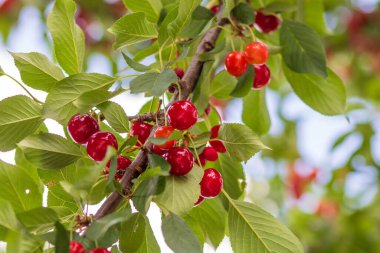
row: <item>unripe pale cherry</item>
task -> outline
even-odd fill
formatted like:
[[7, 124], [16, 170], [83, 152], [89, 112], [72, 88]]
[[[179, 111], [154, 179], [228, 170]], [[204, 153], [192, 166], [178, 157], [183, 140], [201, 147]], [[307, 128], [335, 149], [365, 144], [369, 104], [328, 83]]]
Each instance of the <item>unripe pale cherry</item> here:
[[141, 122], [137, 122], [133, 124], [130, 130], [131, 130], [131, 136], [138, 136], [138, 141], [136, 145], [139, 146], [140, 146], [145, 143], [145, 142], [148, 138], [150, 135], [151, 130], [153, 126], [149, 124]]
[[197, 122], [198, 114], [197, 110], [193, 103], [190, 103], [192, 102], [185, 100], [181, 100], [183, 101], [178, 101], [173, 103], [168, 109], [167, 112], [167, 116], [169, 124], [174, 128], [180, 130], [186, 130], [190, 128]]
[[269, 57], [269, 53], [268, 49], [263, 43], [259, 42], [253, 42], [249, 44], [248, 44], [245, 49], [245, 53], [246, 61], [250, 64], [265, 64]]
[[69, 253], [85, 253], [86, 251], [83, 245], [80, 243], [76, 241], [71, 241], [70, 244], [70, 249]]
[[227, 54], [227, 55], [225, 59], [225, 67], [227, 71], [227, 72], [236, 77], [242, 76], [245, 72], [247, 70], [248, 64], [246, 60], [245, 56], [243, 52], [234, 51]]
[[204, 175], [200, 184], [201, 188], [201, 196], [205, 198], [213, 198], [219, 195], [222, 189], [223, 183], [222, 175], [215, 169], [211, 168], [204, 171]]
[[257, 12], [256, 14], [255, 21], [255, 25], [258, 30], [263, 33], [270, 33], [276, 30], [277, 30], [281, 23], [280, 19], [277, 16], [273, 15], [267, 15], [261, 12]]
[[183, 176], [190, 172], [192, 170], [194, 161], [194, 157], [192, 153], [187, 148], [181, 147], [175, 147], [168, 150], [167, 157], [166, 156], [167, 161], [170, 165], [171, 166], [170, 173], [177, 176]]
[[[173, 133], [174, 129], [172, 126], [161, 126], [157, 128], [154, 133], [154, 138], [168, 138]], [[160, 148], [161, 149], [169, 149], [174, 146], [175, 142], [175, 140], [169, 140], [162, 144], [156, 146]]]
[[87, 114], [82, 115], [78, 114], [75, 114], [69, 121], [67, 127], [68, 132], [73, 140], [75, 142], [79, 144], [86, 144], [91, 135], [99, 131], [99, 124], [94, 118]]
[[253, 83], [253, 87], [254, 89], [258, 89], [262, 88], [267, 85], [270, 81], [270, 71], [267, 65], [265, 64], [261, 65], [256, 65], [254, 66], [255, 74]]
[[118, 145], [116, 137], [111, 133], [107, 132], [97, 132], [90, 137], [88, 141], [86, 149], [89, 156], [96, 161], [102, 161], [105, 157], [107, 150], [108, 146], [112, 147], [117, 150], [118, 149]]

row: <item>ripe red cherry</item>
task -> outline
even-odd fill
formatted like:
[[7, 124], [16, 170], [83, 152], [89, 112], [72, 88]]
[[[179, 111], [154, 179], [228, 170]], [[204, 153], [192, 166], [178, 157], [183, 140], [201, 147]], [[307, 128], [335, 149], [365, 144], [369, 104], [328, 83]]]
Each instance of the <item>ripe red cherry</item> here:
[[90, 137], [90, 136], [99, 131], [99, 127], [98, 123], [94, 118], [87, 114], [82, 115], [78, 114], [76, 114], [69, 120], [67, 128], [70, 135], [74, 142], [78, 143], [79, 144], [83, 144], [87, 143], [87, 142]]
[[145, 123], [141, 122], [137, 122], [133, 124], [131, 128], [131, 135], [134, 136], [138, 136], [138, 140], [139, 142], [135, 145], [140, 146], [141, 146], [142, 143], [143, 145], [148, 138], [150, 134], [152, 127], [152, 125]]
[[201, 196], [205, 198], [213, 198], [220, 194], [220, 193], [222, 189], [223, 181], [222, 176], [216, 169], [210, 168], [211, 169], [207, 169], [204, 171], [204, 175], [200, 184], [201, 186]]
[[265, 86], [269, 83], [270, 79], [270, 71], [266, 64], [262, 64], [264, 65], [258, 65], [254, 66], [255, 73], [254, 77], [253, 88], [255, 89], [259, 89]]
[[5, 0], [1, 3], [0, 4], [0, 12], [4, 13], [9, 12], [15, 3], [17, 1], [13, 0]]
[[246, 61], [244, 53], [235, 51], [228, 53], [225, 59], [225, 67], [227, 71], [227, 72], [236, 77], [242, 76], [245, 72], [247, 68], [247, 61]]
[[221, 153], [225, 153], [227, 150], [222, 141], [218, 140], [213, 140], [215, 141], [211, 141], [209, 142], [212, 147], [218, 152]]
[[[172, 126], [161, 126], [157, 128], [154, 133], [154, 138], [168, 138], [173, 133], [174, 129]], [[160, 149], [169, 149], [174, 146], [175, 142], [175, 140], [169, 140], [164, 143], [165, 144], [157, 145]]]
[[70, 244], [70, 252], [68, 253], [85, 253], [86, 250], [85, 250], [84, 246], [80, 243], [75, 241], [71, 241]]
[[197, 201], [197, 202], [194, 203], [194, 206], [197, 206], [202, 203], [205, 199], [205, 198], [201, 196], [200, 195]]
[[179, 68], [176, 68], [175, 71], [176, 74], [179, 79], [182, 79], [185, 73], [183, 69]]
[[260, 42], [252, 42], [246, 46], [245, 53], [246, 61], [250, 64], [265, 64], [269, 56], [269, 52], [267, 46]]
[[255, 20], [255, 24], [258, 30], [262, 32], [263, 33], [270, 33], [274, 31], [279, 27], [281, 22], [279, 18], [277, 16], [273, 15], [266, 15], [261, 12], [257, 12], [256, 15]]
[[157, 155], [162, 156], [168, 152], [167, 150], [161, 149], [161, 148], [154, 144], [153, 143], [153, 148], [152, 152]]
[[[115, 175], [115, 179], [117, 180], [121, 179], [122, 175], [125, 174], [121, 171], [125, 171], [129, 166], [132, 162], [127, 158], [123, 156], [119, 155], [117, 158], [117, 166], [116, 170], [117, 170]], [[109, 161], [106, 166], [108, 168], [110, 168], [110, 161]], [[109, 172], [110, 171], [106, 170], [105, 169], [104, 174], [108, 174]]]
[[216, 161], [218, 158], [218, 154], [215, 148], [211, 147], [205, 147], [205, 148], [202, 153], [205, 160], [210, 161]]
[[88, 155], [96, 161], [102, 161], [104, 158], [106, 154], [108, 146], [110, 146], [116, 149], [117, 151], [118, 147], [118, 144], [116, 138], [112, 133], [106, 132], [98, 132], [94, 134], [89, 138], [86, 149], [88, 154]]
[[209, 116], [210, 112], [211, 112], [211, 108], [210, 104], [208, 104], [204, 111], [207, 116]]
[[219, 10], [219, 6], [217, 5], [215, 5], [211, 7], [210, 10], [212, 12], [215, 14], [217, 14], [217, 13]]
[[220, 126], [221, 125], [217, 125], [213, 127], [212, 126], [210, 139], [214, 139], [218, 137]]
[[111, 253], [111, 252], [104, 248], [95, 248], [97, 249], [93, 249], [88, 253]]
[[167, 160], [170, 165], [171, 165], [171, 169], [170, 171], [173, 175], [180, 176], [186, 175], [186, 174], [190, 172], [193, 167], [194, 157], [192, 153], [186, 148], [180, 147], [176, 147], [169, 149], [167, 156]]
[[183, 101], [178, 101], [173, 103], [169, 108], [167, 111], [167, 115], [169, 124], [176, 129], [181, 130], [186, 130], [190, 128], [197, 122], [198, 114], [197, 110], [193, 103], [190, 103], [192, 102], [185, 100], [181, 100]]
[[202, 167], [206, 164], [206, 160], [203, 154], [203, 153], [199, 155], [199, 159], [200, 163], [199, 165], [198, 159], [195, 159], [195, 161], [197, 165]]

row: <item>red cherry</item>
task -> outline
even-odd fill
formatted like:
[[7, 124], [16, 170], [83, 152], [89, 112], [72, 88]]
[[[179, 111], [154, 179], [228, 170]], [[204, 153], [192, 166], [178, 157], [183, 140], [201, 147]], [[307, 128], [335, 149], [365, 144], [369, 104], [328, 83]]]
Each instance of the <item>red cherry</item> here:
[[138, 136], [138, 140], [139, 142], [135, 145], [140, 146], [141, 146], [142, 143], [143, 145], [150, 135], [151, 129], [152, 129], [152, 125], [145, 123], [141, 122], [137, 122], [133, 124], [131, 128], [131, 135], [134, 136]]
[[252, 42], [246, 46], [245, 53], [246, 61], [250, 64], [264, 64], [268, 60], [269, 54], [268, 48], [263, 43], [259, 42]]
[[218, 158], [218, 154], [215, 148], [211, 147], [205, 147], [205, 148], [202, 153], [205, 159], [205, 160], [210, 161], [216, 161]]
[[[117, 158], [117, 165], [115, 177], [116, 180], [120, 180], [123, 175], [125, 172], [125, 171], [129, 166], [132, 163], [131, 160], [123, 156], [119, 155]], [[103, 173], [105, 174], [109, 174], [109, 172], [108, 170], [104, 170]], [[110, 168], [110, 161], [109, 161], [106, 166], [108, 168]]]
[[223, 181], [222, 176], [216, 169], [210, 168], [211, 169], [207, 169], [204, 171], [204, 175], [200, 184], [201, 186], [201, 196], [205, 198], [213, 198], [220, 194], [220, 193], [222, 189]]
[[84, 246], [80, 243], [75, 241], [71, 241], [70, 244], [70, 252], [68, 253], [85, 253], [86, 250], [85, 250]]
[[262, 64], [264, 65], [255, 65], [254, 68], [255, 72], [253, 86], [254, 89], [259, 89], [265, 86], [269, 83], [270, 79], [270, 71], [266, 64]]
[[87, 143], [87, 142], [90, 137], [90, 136], [99, 131], [99, 127], [98, 123], [94, 118], [87, 114], [82, 115], [78, 114], [76, 114], [69, 120], [67, 128], [70, 135], [74, 142], [78, 143], [79, 144], [83, 144]]
[[9, 12], [14, 5], [16, 1], [14, 0], [5, 0], [1, 3], [0, 4], [0, 12], [4, 13]]
[[194, 204], [194, 206], [197, 206], [202, 203], [205, 199], [205, 198], [201, 196], [200, 195], [198, 199]]
[[116, 149], [117, 151], [118, 147], [118, 144], [116, 138], [112, 133], [106, 132], [98, 132], [94, 134], [88, 139], [87, 147], [86, 147], [88, 155], [96, 161], [102, 161], [104, 158], [106, 154], [108, 146], [110, 146]]
[[212, 126], [210, 139], [214, 139], [218, 137], [220, 126], [221, 125], [217, 125], [213, 127]]
[[160, 148], [159, 146], [154, 144], [153, 147], [153, 148], [152, 152], [157, 155], [162, 156], [168, 152], [169, 151]]
[[261, 12], [257, 12], [256, 15], [255, 20], [255, 24], [258, 30], [262, 32], [263, 33], [270, 33], [274, 31], [279, 27], [281, 22], [279, 18], [277, 16], [273, 15], [266, 15]]
[[244, 53], [235, 51], [233, 52], [228, 53], [225, 59], [225, 67], [228, 72], [229, 73], [234, 76], [237, 77], [242, 76], [245, 72], [247, 68], [247, 61], [246, 61]]
[[109, 251], [105, 248], [95, 248], [97, 249], [93, 249], [88, 253], [112, 253]]
[[221, 153], [225, 153], [227, 150], [222, 141], [218, 140], [213, 140], [215, 141], [211, 141], [209, 142], [212, 147], [218, 152]]
[[201, 164], [199, 164], [198, 159], [195, 159], [195, 161], [197, 165], [202, 167], [206, 164], [206, 160], [203, 154], [203, 153], [199, 155], [199, 160]]
[[219, 10], [219, 6], [217, 5], [215, 5], [211, 7], [210, 10], [212, 12], [215, 14], [217, 14], [217, 13]]
[[168, 121], [170, 125], [176, 129], [181, 130], [185, 130], [191, 128], [197, 121], [198, 115], [197, 110], [193, 103], [190, 103], [192, 102], [185, 100], [181, 100], [183, 101], [178, 101], [173, 103], [169, 108], [167, 111]]
[[179, 68], [176, 68], [175, 71], [176, 74], [179, 79], [182, 79], [185, 73], [183, 69]]
[[[154, 133], [154, 138], [168, 138], [173, 133], [174, 129], [172, 126], [159, 126]], [[157, 145], [160, 149], [169, 149], [174, 146], [175, 142], [175, 140], [169, 140], [164, 143], [165, 144]]]
[[210, 114], [211, 108], [210, 104], [208, 104], [208, 105], [205, 110], [206, 111], [204, 111], [207, 116]]
[[176, 147], [169, 149], [167, 156], [167, 160], [170, 165], [171, 165], [171, 169], [170, 171], [173, 175], [180, 176], [186, 175], [186, 174], [190, 172], [193, 167], [194, 157], [192, 153], [186, 148], [180, 147]]

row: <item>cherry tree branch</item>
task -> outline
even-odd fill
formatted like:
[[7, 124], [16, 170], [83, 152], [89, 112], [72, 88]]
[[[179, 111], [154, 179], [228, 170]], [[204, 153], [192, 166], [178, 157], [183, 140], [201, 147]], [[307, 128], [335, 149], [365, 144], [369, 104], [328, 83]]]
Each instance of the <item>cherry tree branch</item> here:
[[[205, 34], [200, 43], [195, 54], [192, 59], [190, 65], [181, 81], [181, 97], [179, 97], [178, 91], [176, 91], [169, 105], [174, 101], [187, 99], [194, 89], [202, 71], [204, 63], [200, 60], [200, 56], [204, 53], [212, 50], [215, 46], [215, 44], [221, 32], [221, 28], [220, 27], [225, 25], [229, 22], [228, 19], [222, 18], [222, 8], [219, 8], [219, 12], [217, 16], [219, 20], [216, 27], [212, 28]], [[130, 196], [133, 183], [132, 181], [144, 171], [147, 165], [147, 156], [153, 145], [152, 143], [147, 142], [127, 170], [120, 182], [126, 196]], [[117, 192], [113, 192], [104, 202], [98, 210], [93, 219], [98, 219], [103, 217], [108, 214], [113, 213], [123, 199], [123, 197]], [[162, 122], [164, 115], [160, 113], [158, 122]], [[157, 123], [151, 132], [151, 136], [157, 127]]]

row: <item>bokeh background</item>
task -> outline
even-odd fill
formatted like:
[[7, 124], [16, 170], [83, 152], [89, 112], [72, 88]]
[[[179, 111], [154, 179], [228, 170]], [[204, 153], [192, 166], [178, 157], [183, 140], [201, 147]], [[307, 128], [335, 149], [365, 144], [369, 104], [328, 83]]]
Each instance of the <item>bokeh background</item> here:
[[[290, 227], [302, 241], [308, 253], [371, 253], [380, 252], [380, 196], [379, 191], [380, 175], [380, 5], [378, 0], [324, 0], [328, 30], [324, 37], [329, 65], [344, 81], [348, 92], [348, 109], [344, 116], [326, 117], [310, 109], [292, 93], [290, 87], [276, 71], [272, 71], [272, 81], [267, 92], [268, 106], [272, 123], [269, 134], [263, 136], [263, 142], [273, 149], [257, 155], [245, 164], [246, 179], [248, 192], [246, 199], [253, 201], [280, 219]], [[51, 7], [51, 1], [43, 0], [0, 0], [0, 66], [7, 73], [21, 80], [12, 58], [9, 52], [40, 52], [52, 58], [52, 45], [45, 23], [47, 14]], [[112, 37], [106, 30], [115, 20], [123, 15], [126, 11], [122, 3], [117, 0], [78, 0], [77, 22], [85, 32], [87, 48], [87, 72], [95, 72], [113, 75], [125, 69], [126, 65], [118, 53], [112, 50]], [[212, 104], [216, 106], [226, 122], [241, 122], [242, 101], [238, 99], [232, 100], [223, 100], [213, 99]], [[135, 115], [148, 99], [142, 95], [124, 94], [112, 99], [123, 106], [128, 115]], [[0, 99], [25, 93], [17, 84], [7, 77], [0, 77]], [[164, 243], [160, 230], [160, 215], [157, 207], [152, 205], [148, 215], [163, 252], [170, 252]], [[46, 124], [51, 132], [63, 135], [63, 128], [52, 120], [46, 120]], [[14, 164], [14, 151], [0, 153], [0, 159]], [[227, 239], [223, 242], [216, 252], [232, 252]], [[45, 93], [29, 88], [38, 99], [43, 100], [47, 97]], [[211, 247], [206, 245], [205, 252], [215, 252]], [[148, 63], [155, 59], [147, 57], [143, 62]], [[90, 211], [95, 212], [97, 207], [93, 206]]]

